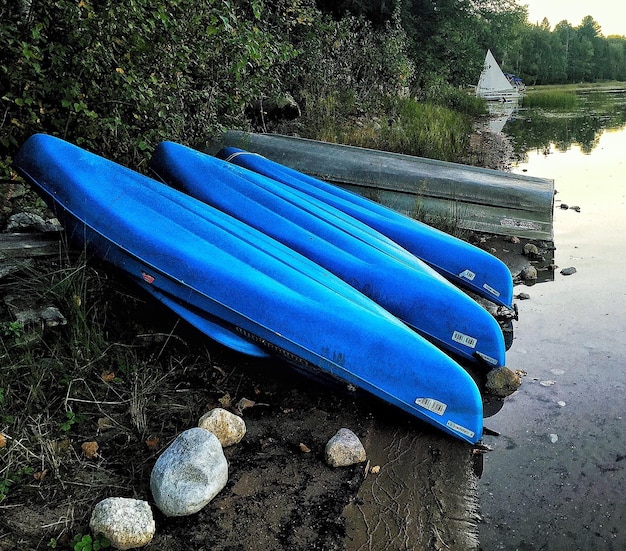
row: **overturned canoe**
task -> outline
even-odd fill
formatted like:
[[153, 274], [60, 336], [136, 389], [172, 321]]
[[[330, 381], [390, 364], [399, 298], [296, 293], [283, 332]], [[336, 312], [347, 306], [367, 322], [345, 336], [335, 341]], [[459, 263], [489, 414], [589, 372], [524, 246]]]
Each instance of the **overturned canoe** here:
[[218, 156], [232, 162], [278, 180], [283, 183], [327, 203], [376, 229], [431, 266], [455, 284], [460, 285], [500, 305], [511, 308], [513, 288], [511, 273], [506, 265], [492, 255], [470, 244], [358, 195], [295, 171], [256, 154], [251, 154], [237, 148], [227, 147], [218, 152]]
[[553, 213], [554, 181], [550, 180], [406, 155], [273, 134], [259, 134], [229, 131], [217, 139], [210, 149], [213, 154], [222, 146], [232, 146], [255, 152], [298, 171], [356, 192], [407, 215], [413, 215], [420, 211], [433, 220], [448, 220], [465, 229], [497, 234], [548, 240], [553, 239]]
[[496, 320], [481, 306], [420, 260], [380, 233], [332, 206], [270, 178], [172, 142], [163, 142], [156, 149], [150, 161], [150, 169], [163, 181], [217, 208], [268, 235], [327, 269], [382, 306], [435, 344], [458, 356], [471, 360], [490, 368], [504, 366], [505, 350], [503, 334]]
[[56, 211], [72, 242], [118, 267], [132, 279], [155, 289], [155, 297], [163, 296], [186, 312], [191, 323], [195, 317], [210, 323], [197, 325], [211, 336], [216, 322], [229, 336], [250, 342], [304, 369], [329, 375], [357, 386], [456, 437], [474, 444], [482, 434], [482, 401], [476, 384], [463, 368], [392, 315], [331, 273], [258, 231], [185, 194], [68, 143], [46, 135], [31, 136], [13, 160], [18, 170], [37, 187], [41, 195]]

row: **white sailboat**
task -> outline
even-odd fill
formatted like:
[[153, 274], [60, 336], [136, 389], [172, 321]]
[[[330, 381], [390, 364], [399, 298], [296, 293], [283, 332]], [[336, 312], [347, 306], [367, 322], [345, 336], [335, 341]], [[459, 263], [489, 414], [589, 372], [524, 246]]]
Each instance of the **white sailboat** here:
[[476, 88], [476, 95], [490, 101], [514, 101], [519, 99], [523, 94], [519, 87], [517, 86], [503, 73], [490, 50], [488, 50], [486, 56], [483, 69], [480, 76], [478, 84]]

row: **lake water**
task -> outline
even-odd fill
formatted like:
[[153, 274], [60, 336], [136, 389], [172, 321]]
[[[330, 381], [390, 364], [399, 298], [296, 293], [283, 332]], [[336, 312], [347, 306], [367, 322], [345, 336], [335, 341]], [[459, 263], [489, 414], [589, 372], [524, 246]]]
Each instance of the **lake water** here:
[[[520, 110], [503, 129], [514, 137], [522, 159], [512, 170], [534, 176], [553, 178], [557, 190], [554, 221], [556, 270], [554, 280], [515, 290], [528, 293], [531, 299], [518, 302], [520, 317], [515, 328], [516, 338], [507, 358], [508, 368], [525, 370], [524, 384], [498, 414], [486, 420], [486, 426], [501, 434], [483, 438], [494, 449], [486, 455], [480, 487], [480, 498], [483, 521], [479, 530], [483, 550], [626, 550], [626, 317], [626, 238], [626, 95], [622, 90], [605, 94], [589, 93], [582, 96], [586, 107], [575, 114], [542, 113]], [[576, 267], [575, 275], [560, 275], [561, 268]], [[560, 208], [561, 203], [580, 207], [580, 211]]]

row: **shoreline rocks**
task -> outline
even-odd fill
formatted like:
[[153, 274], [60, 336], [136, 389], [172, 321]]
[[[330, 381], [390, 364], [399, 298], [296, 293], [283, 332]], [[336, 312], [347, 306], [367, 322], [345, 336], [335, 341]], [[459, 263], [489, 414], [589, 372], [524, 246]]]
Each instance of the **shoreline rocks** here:
[[348, 466], [366, 461], [366, 452], [359, 438], [350, 430], [346, 428], [341, 428], [328, 442], [325, 449], [325, 458], [328, 465], [332, 467], [343, 467]]
[[244, 420], [240, 417], [222, 408], [215, 408], [201, 417], [198, 426], [213, 433], [218, 439], [223, 447], [228, 447], [238, 443], [242, 440], [246, 433], [246, 426]]
[[198, 427], [182, 432], [157, 460], [151, 473], [150, 488], [157, 507], [167, 516], [184, 516], [196, 513], [208, 504], [225, 486], [228, 480], [228, 465], [218, 438], [208, 430]]
[[144, 546], [151, 542], [155, 533], [155, 523], [150, 506], [146, 501], [127, 498], [111, 497], [101, 501], [94, 507], [89, 526], [94, 535], [101, 534], [108, 539], [113, 547], [122, 550], [132, 549]]

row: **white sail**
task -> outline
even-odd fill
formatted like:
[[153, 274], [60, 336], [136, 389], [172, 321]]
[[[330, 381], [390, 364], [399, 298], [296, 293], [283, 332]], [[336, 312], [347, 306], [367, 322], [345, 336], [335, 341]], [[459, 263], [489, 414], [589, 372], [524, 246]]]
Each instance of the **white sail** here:
[[488, 50], [486, 56], [484, 64], [476, 90], [476, 95], [487, 100], [502, 101], [509, 101], [520, 98], [521, 94], [517, 87], [512, 84], [503, 73], [490, 50]]

